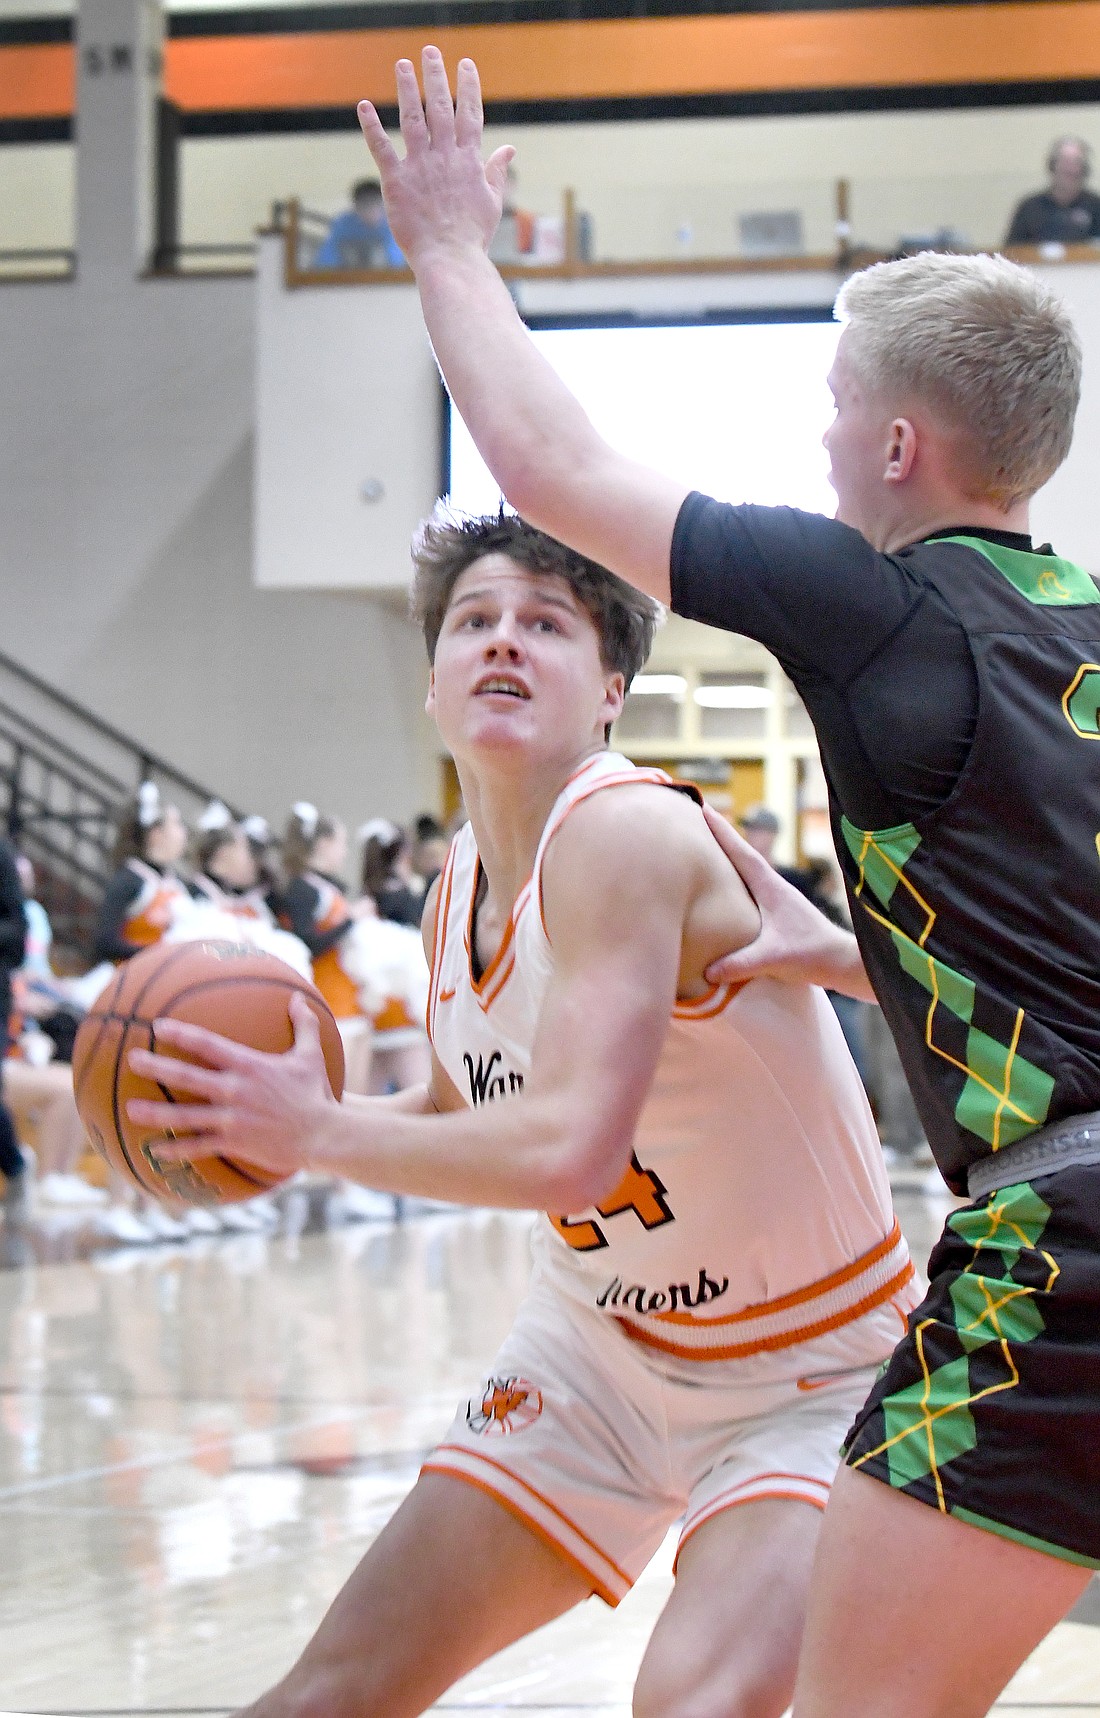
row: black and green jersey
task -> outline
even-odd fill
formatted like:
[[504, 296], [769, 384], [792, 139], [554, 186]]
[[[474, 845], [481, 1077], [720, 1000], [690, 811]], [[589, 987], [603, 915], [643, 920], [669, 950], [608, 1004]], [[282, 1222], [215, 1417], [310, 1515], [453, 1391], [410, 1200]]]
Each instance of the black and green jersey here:
[[673, 601], [677, 612], [752, 635], [778, 654], [814, 718], [833, 802], [834, 825], [861, 949], [905, 1066], [933, 1151], [950, 1184], [963, 1191], [969, 1164], [1049, 1121], [1100, 1108], [1100, 593], [1088, 574], [1012, 535], [959, 531], [883, 556], [845, 525], [785, 509], [733, 508], [693, 495], [680, 513], [673, 550]]

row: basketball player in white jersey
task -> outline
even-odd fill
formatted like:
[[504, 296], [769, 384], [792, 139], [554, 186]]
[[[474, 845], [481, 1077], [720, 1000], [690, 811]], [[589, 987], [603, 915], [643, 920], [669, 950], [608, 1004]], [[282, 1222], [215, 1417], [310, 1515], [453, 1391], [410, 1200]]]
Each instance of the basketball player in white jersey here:
[[486, 1657], [594, 1593], [616, 1605], [678, 1520], [677, 1584], [650, 1641], [633, 1696], [636, 1715], [777, 1718], [791, 1698], [812, 1553], [843, 1436], [915, 1300], [913, 1268], [893, 1215], [875, 1129], [834, 1013], [820, 990], [764, 979], [718, 989], [704, 978], [709, 962], [757, 936], [760, 915], [689, 792], [607, 750], [607, 736], [651, 641], [657, 607], [611, 575], [512, 517], [427, 525], [416, 550], [417, 598], [433, 665], [428, 705], [457, 764], [469, 816], [425, 908], [434, 1068], [428, 1085], [390, 1100], [331, 1100], [311, 1012], [294, 1008], [296, 1048], [271, 1058], [167, 1021], [157, 1037], [201, 1056], [207, 1070], [136, 1052], [133, 1067], [210, 1105], [131, 1104], [133, 1120], [192, 1136], [164, 1155], [227, 1149], [278, 1172], [306, 1165], [398, 1193], [540, 1210], [532, 1288], [487, 1378], [472, 1391], [411, 1493], [363, 1559], [294, 1669], [249, 1711], [253, 1718], [412, 1718]]

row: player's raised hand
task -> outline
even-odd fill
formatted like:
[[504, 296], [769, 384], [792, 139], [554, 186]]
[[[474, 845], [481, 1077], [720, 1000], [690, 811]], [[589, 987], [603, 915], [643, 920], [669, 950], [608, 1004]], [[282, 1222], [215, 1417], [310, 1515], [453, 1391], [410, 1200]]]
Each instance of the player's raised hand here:
[[762, 913], [760, 934], [748, 945], [712, 964], [705, 973], [711, 983], [739, 983], [755, 977], [768, 976], [794, 983], [817, 984], [866, 1000], [874, 1000], [853, 934], [831, 923], [806, 897], [784, 880], [762, 856], [732, 828], [728, 821], [708, 806], [704, 808], [708, 824]]
[[486, 251], [501, 217], [508, 165], [515, 153], [511, 146], [502, 146], [486, 161], [482, 162], [483, 112], [479, 77], [474, 61], [465, 58], [458, 63], [454, 101], [441, 51], [431, 45], [422, 51], [423, 100], [412, 61], [400, 60], [396, 67], [398, 104], [405, 155], [402, 160], [387, 137], [373, 103], [362, 101], [357, 108], [361, 128], [379, 172], [391, 232], [414, 270], [434, 251], [452, 252], [472, 248]]
[[202, 1059], [200, 1064], [138, 1048], [130, 1052], [130, 1066], [142, 1077], [180, 1095], [173, 1103], [133, 1099], [126, 1105], [130, 1121], [164, 1132], [164, 1143], [156, 1149], [164, 1162], [188, 1160], [227, 1151], [274, 1174], [290, 1174], [307, 1163], [328, 1119], [339, 1108], [328, 1079], [316, 1017], [306, 1001], [295, 994], [288, 1003], [296, 1041], [291, 1051], [267, 1055], [197, 1026], [170, 1019], [156, 1022], [156, 1042]]

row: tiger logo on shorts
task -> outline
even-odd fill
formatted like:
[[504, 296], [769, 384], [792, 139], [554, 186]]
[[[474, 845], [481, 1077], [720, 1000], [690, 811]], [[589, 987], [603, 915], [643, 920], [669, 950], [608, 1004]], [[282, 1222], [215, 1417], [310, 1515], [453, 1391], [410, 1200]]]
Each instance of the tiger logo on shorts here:
[[507, 1378], [490, 1377], [480, 1397], [471, 1398], [467, 1407], [466, 1420], [471, 1430], [480, 1434], [501, 1436], [524, 1430], [536, 1421], [542, 1411], [542, 1393], [525, 1378], [514, 1376]]

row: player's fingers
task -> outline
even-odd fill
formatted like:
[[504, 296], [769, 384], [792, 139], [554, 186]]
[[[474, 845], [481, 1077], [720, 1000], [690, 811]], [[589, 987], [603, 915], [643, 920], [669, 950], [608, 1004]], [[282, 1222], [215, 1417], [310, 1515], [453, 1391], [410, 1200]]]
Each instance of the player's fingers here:
[[357, 105], [357, 114], [362, 132], [376, 166], [383, 177], [397, 166], [400, 159], [383, 126], [376, 109], [370, 101], [364, 100]]
[[456, 87], [454, 109], [456, 142], [460, 147], [469, 146], [480, 149], [484, 123], [483, 107], [479, 75], [475, 62], [467, 57], [459, 61], [456, 74]]
[[[154, 1129], [169, 1143], [184, 1140], [188, 1145], [195, 1135], [216, 1135], [226, 1131], [233, 1113], [229, 1107], [204, 1104], [181, 1104], [134, 1098], [128, 1101], [126, 1108], [127, 1118], [137, 1126]], [[160, 1141], [151, 1143], [155, 1152], [160, 1148]], [[188, 1155], [186, 1150], [176, 1155]]]
[[214, 1068], [228, 1070], [242, 1070], [252, 1068], [263, 1054], [200, 1026], [164, 1017], [153, 1022], [156, 1043], [175, 1046], [201, 1058], [203, 1062]]
[[321, 1054], [321, 1039], [319, 1022], [316, 1015], [305, 998], [299, 993], [295, 993], [289, 1000], [288, 1009], [294, 1032], [295, 1049], [304, 1049], [317, 1055]]
[[191, 1162], [221, 1155], [225, 1149], [225, 1139], [220, 1135], [209, 1133], [177, 1137], [167, 1134], [157, 1142], [145, 1142], [144, 1150], [151, 1159], [154, 1167], [179, 1162]]
[[455, 113], [445, 63], [441, 52], [437, 47], [428, 46], [422, 52], [422, 73], [424, 88], [424, 115], [433, 148], [445, 147], [455, 141]]
[[749, 949], [738, 951], [718, 959], [705, 969], [704, 976], [710, 984], [719, 986], [744, 983], [749, 979], [760, 974], [763, 969], [759, 960], [751, 958], [750, 951], [754, 945], [749, 945]]
[[134, 1072], [155, 1083], [194, 1095], [209, 1098], [224, 1098], [227, 1080], [232, 1080], [234, 1076], [171, 1057], [162, 1056], [142, 1049], [134, 1049], [128, 1054], [129, 1065]]
[[503, 198], [507, 187], [508, 168], [515, 156], [516, 151], [512, 145], [503, 145], [490, 156], [485, 165], [486, 179], [496, 193]]
[[429, 137], [415, 69], [411, 60], [401, 59], [396, 63], [395, 72], [400, 128], [408, 156], [420, 153], [428, 147]]
[[766, 904], [780, 893], [778, 877], [770, 863], [739, 834], [726, 819], [708, 805], [704, 805], [704, 814], [709, 828], [758, 904]]

